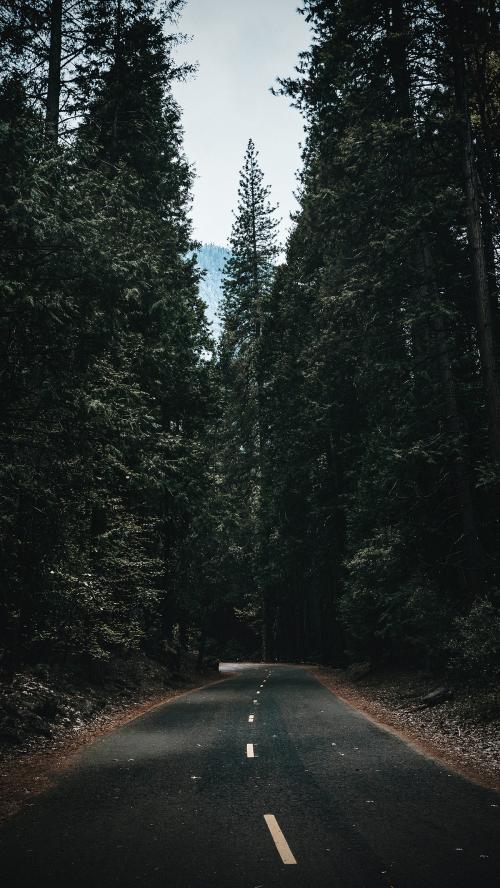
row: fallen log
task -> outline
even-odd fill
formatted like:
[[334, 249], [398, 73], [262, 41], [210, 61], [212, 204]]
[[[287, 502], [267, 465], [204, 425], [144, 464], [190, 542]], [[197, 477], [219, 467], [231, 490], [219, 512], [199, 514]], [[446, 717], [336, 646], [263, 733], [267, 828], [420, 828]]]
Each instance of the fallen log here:
[[420, 704], [421, 709], [438, 705], [451, 699], [453, 695], [452, 691], [448, 687], [442, 686], [429, 693], [421, 699]]

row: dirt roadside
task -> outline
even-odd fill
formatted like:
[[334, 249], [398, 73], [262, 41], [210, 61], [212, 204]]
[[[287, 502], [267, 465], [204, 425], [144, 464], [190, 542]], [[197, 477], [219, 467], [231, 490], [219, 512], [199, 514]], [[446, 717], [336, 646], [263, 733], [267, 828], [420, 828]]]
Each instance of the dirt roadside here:
[[436, 706], [422, 708], [420, 700], [439, 684], [428, 675], [402, 672], [372, 672], [355, 679], [345, 670], [316, 666], [311, 670], [317, 679], [345, 702], [359, 710], [380, 726], [394, 733], [426, 754], [466, 777], [486, 787], [500, 791], [500, 692], [498, 688], [480, 693], [470, 688], [453, 688], [450, 699]]

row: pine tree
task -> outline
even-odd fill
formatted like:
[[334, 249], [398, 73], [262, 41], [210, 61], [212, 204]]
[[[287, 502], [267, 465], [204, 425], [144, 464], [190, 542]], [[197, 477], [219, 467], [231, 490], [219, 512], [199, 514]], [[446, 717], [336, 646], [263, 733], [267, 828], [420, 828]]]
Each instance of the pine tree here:
[[[115, 346], [119, 353], [105, 356], [111, 369], [129, 367], [145, 412], [146, 427], [137, 442], [132, 428], [124, 460], [137, 484], [136, 493], [128, 497], [128, 508], [140, 526], [150, 527], [149, 558], [162, 564], [161, 577], [158, 572], [152, 590], [161, 619], [159, 631], [168, 634], [179, 619], [188, 619], [187, 584], [190, 580], [188, 535], [204, 489], [202, 432], [210, 401], [208, 366], [202, 357], [208, 337], [193, 258], [187, 258], [191, 243], [186, 210], [191, 179], [189, 169], [181, 154], [181, 134], [178, 109], [171, 95], [171, 81], [176, 75], [170, 52], [170, 40], [164, 36], [165, 16], [156, 14], [153, 2], [120, 2], [96, 5], [89, 23], [87, 37], [91, 76], [80, 78], [81, 95], [88, 104], [76, 144], [88, 164], [103, 172], [115, 189], [124, 187], [131, 214], [128, 219], [134, 247], [129, 249], [121, 299], [128, 298]], [[105, 511], [114, 511], [104, 500], [116, 492], [112, 482], [109, 492], [95, 493]], [[171, 3], [165, 13], [171, 15], [176, 4]], [[133, 393], [130, 381], [123, 381]]]
[[197, 605], [191, 593], [192, 524], [207, 491], [204, 432], [212, 401], [209, 365], [203, 356], [209, 343], [203, 307], [198, 295], [187, 210], [191, 174], [183, 158], [179, 111], [172, 98], [171, 83], [175, 76], [165, 18], [156, 15], [153, 3], [93, 4], [95, 28], [110, 38], [103, 48], [86, 33], [85, 49], [79, 62], [88, 74], [78, 84], [78, 107], [82, 120], [69, 145], [53, 150], [52, 140], [40, 138], [46, 126], [43, 104], [29, 102], [22, 74], [3, 83], [1, 149], [8, 173], [2, 185], [2, 215], [8, 235], [0, 252], [0, 265], [5, 296], [1, 314], [3, 399], [2, 447], [2, 571], [7, 634], [6, 651], [16, 657], [74, 656], [91, 665], [145, 646], [157, 651], [179, 621], [197, 620]]
[[[251, 139], [248, 144], [240, 179], [238, 194], [239, 198], [230, 240], [230, 255], [224, 267], [222, 314], [223, 327], [220, 348], [220, 357], [223, 392], [225, 440], [223, 444], [229, 487], [237, 485], [238, 495], [244, 494], [239, 509], [240, 545], [247, 550], [244, 537], [250, 539], [249, 570], [256, 587], [262, 589], [260, 577], [260, 553], [262, 549], [261, 504], [261, 485], [263, 452], [266, 445], [266, 432], [263, 415], [265, 374], [262, 357], [262, 333], [274, 276], [278, 249], [276, 241], [277, 222], [273, 217], [275, 210], [269, 199], [269, 188], [263, 184], [263, 174], [258, 163], [258, 153]], [[269, 657], [271, 613], [267, 601], [263, 601], [263, 641], [264, 659]], [[241, 510], [244, 502], [249, 513], [244, 517]]]
[[466, 61], [471, 40], [477, 52], [484, 39], [481, 32], [490, 11], [479, 10], [481, 4], [475, 2], [468, 4], [442, 4], [447, 24], [447, 44], [452, 55], [454, 78], [454, 91], [458, 120], [458, 131], [461, 145], [469, 247], [471, 258], [472, 284], [476, 308], [478, 340], [489, 414], [489, 426], [492, 450], [495, 460], [500, 464], [500, 383], [495, 344], [495, 323], [492, 309], [484, 229], [484, 212], [481, 219], [481, 187], [471, 119], [471, 112]]
[[428, 646], [444, 655], [446, 629], [495, 578], [490, 480], [474, 490], [473, 475], [483, 477], [484, 441], [488, 412], [474, 355], [479, 335], [466, 284], [472, 270], [462, 235], [467, 221], [457, 184], [461, 179], [461, 159], [457, 147], [453, 90], [445, 57], [446, 31], [429, 4], [387, 2], [346, 4], [310, 0], [305, 9], [314, 34], [311, 51], [303, 56], [297, 79], [284, 83], [285, 91], [303, 109], [308, 129], [300, 216], [289, 245], [286, 266], [275, 285], [267, 360], [270, 432], [267, 493], [268, 537], [278, 543], [268, 550], [268, 570], [280, 592], [278, 635], [287, 655], [314, 656], [319, 647], [318, 611], [334, 624], [340, 615], [345, 631], [344, 642], [335, 629], [325, 635], [322, 657], [342, 657], [331, 645], [346, 645], [352, 654], [401, 655], [409, 637], [416, 657]]
[[4, 73], [15, 74], [23, 80], [27, 99], [32, 108], [43, 111], [45, 119], [45, 135], [51, 142], [57, 142], [60, 131], [68, 140], [74, 128], [75, 109], [74, 102], [74, 85], [75, 61], [84, 49], [85, 41], [83, 19], [88, 0], [5, 0], [0, 16], [0, 57]]

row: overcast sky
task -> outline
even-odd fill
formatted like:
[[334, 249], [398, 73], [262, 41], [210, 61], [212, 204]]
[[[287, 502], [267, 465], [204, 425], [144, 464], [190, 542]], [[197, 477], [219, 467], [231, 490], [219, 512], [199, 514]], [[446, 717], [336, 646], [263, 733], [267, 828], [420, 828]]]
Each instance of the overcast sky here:
[[194, 236], [201, 241], [226, 245], [232, 224], [232, 210], [236, 207], [238, 176], [248, 139], [252, 137], [260, 153], [260, 162], [275, 203], [279, 203], [283, 238], [289, 226], [289, 213], [297, 207], [293, 197], [300, 160], [299, 142], [304, 138], [300, 112], [290, 107], [287, 98], [272, 96], [269, 91], [277, 77], [293, 73], [299, 52], [309, 46], [309, 31], [303, 17], [296, 12], [300, 0], [188, 0], [177, 27], [194, 39], [177, 50], [177, 60], [200, 63], [196, 76], [176, 85], [174, 91], [183, 112], [186, 155], [196, 170], [193, 212]]

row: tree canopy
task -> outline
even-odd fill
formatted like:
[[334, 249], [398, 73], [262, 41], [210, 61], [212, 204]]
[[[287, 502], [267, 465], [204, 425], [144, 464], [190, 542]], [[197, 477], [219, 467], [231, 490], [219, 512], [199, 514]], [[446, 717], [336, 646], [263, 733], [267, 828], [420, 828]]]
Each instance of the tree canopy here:
[[223, 273], [220, 340], [214, 343], [207, 325], [190, 219], [192, 171], [184, 155], [181, 116], [171, 85], [186, 72], [173, 61], [175, 16], [183, 3], [148, 0], [7, 0], [1, 13], [0, 180], [0, 435], [1, 651], [3, 668], [11, 672], [24, 661], [78, 659], [93, 670], [114, 657], [140, 651], [159, 655], [170, 643], [219, 655], [344, 663], [354, 658], [451, 667], [473, 675], [498, 672], [500, 428], [498, 248], [500, 233], [498, 48], [495, 11], [491, 2], [304, 0], [313, 39], [292, 77], [280, 81], [279, 94], [301, 110], [306, 126], [297, 214], [283, 256], [277, 241], [277, 218], [254, 142], [248, 141]]

